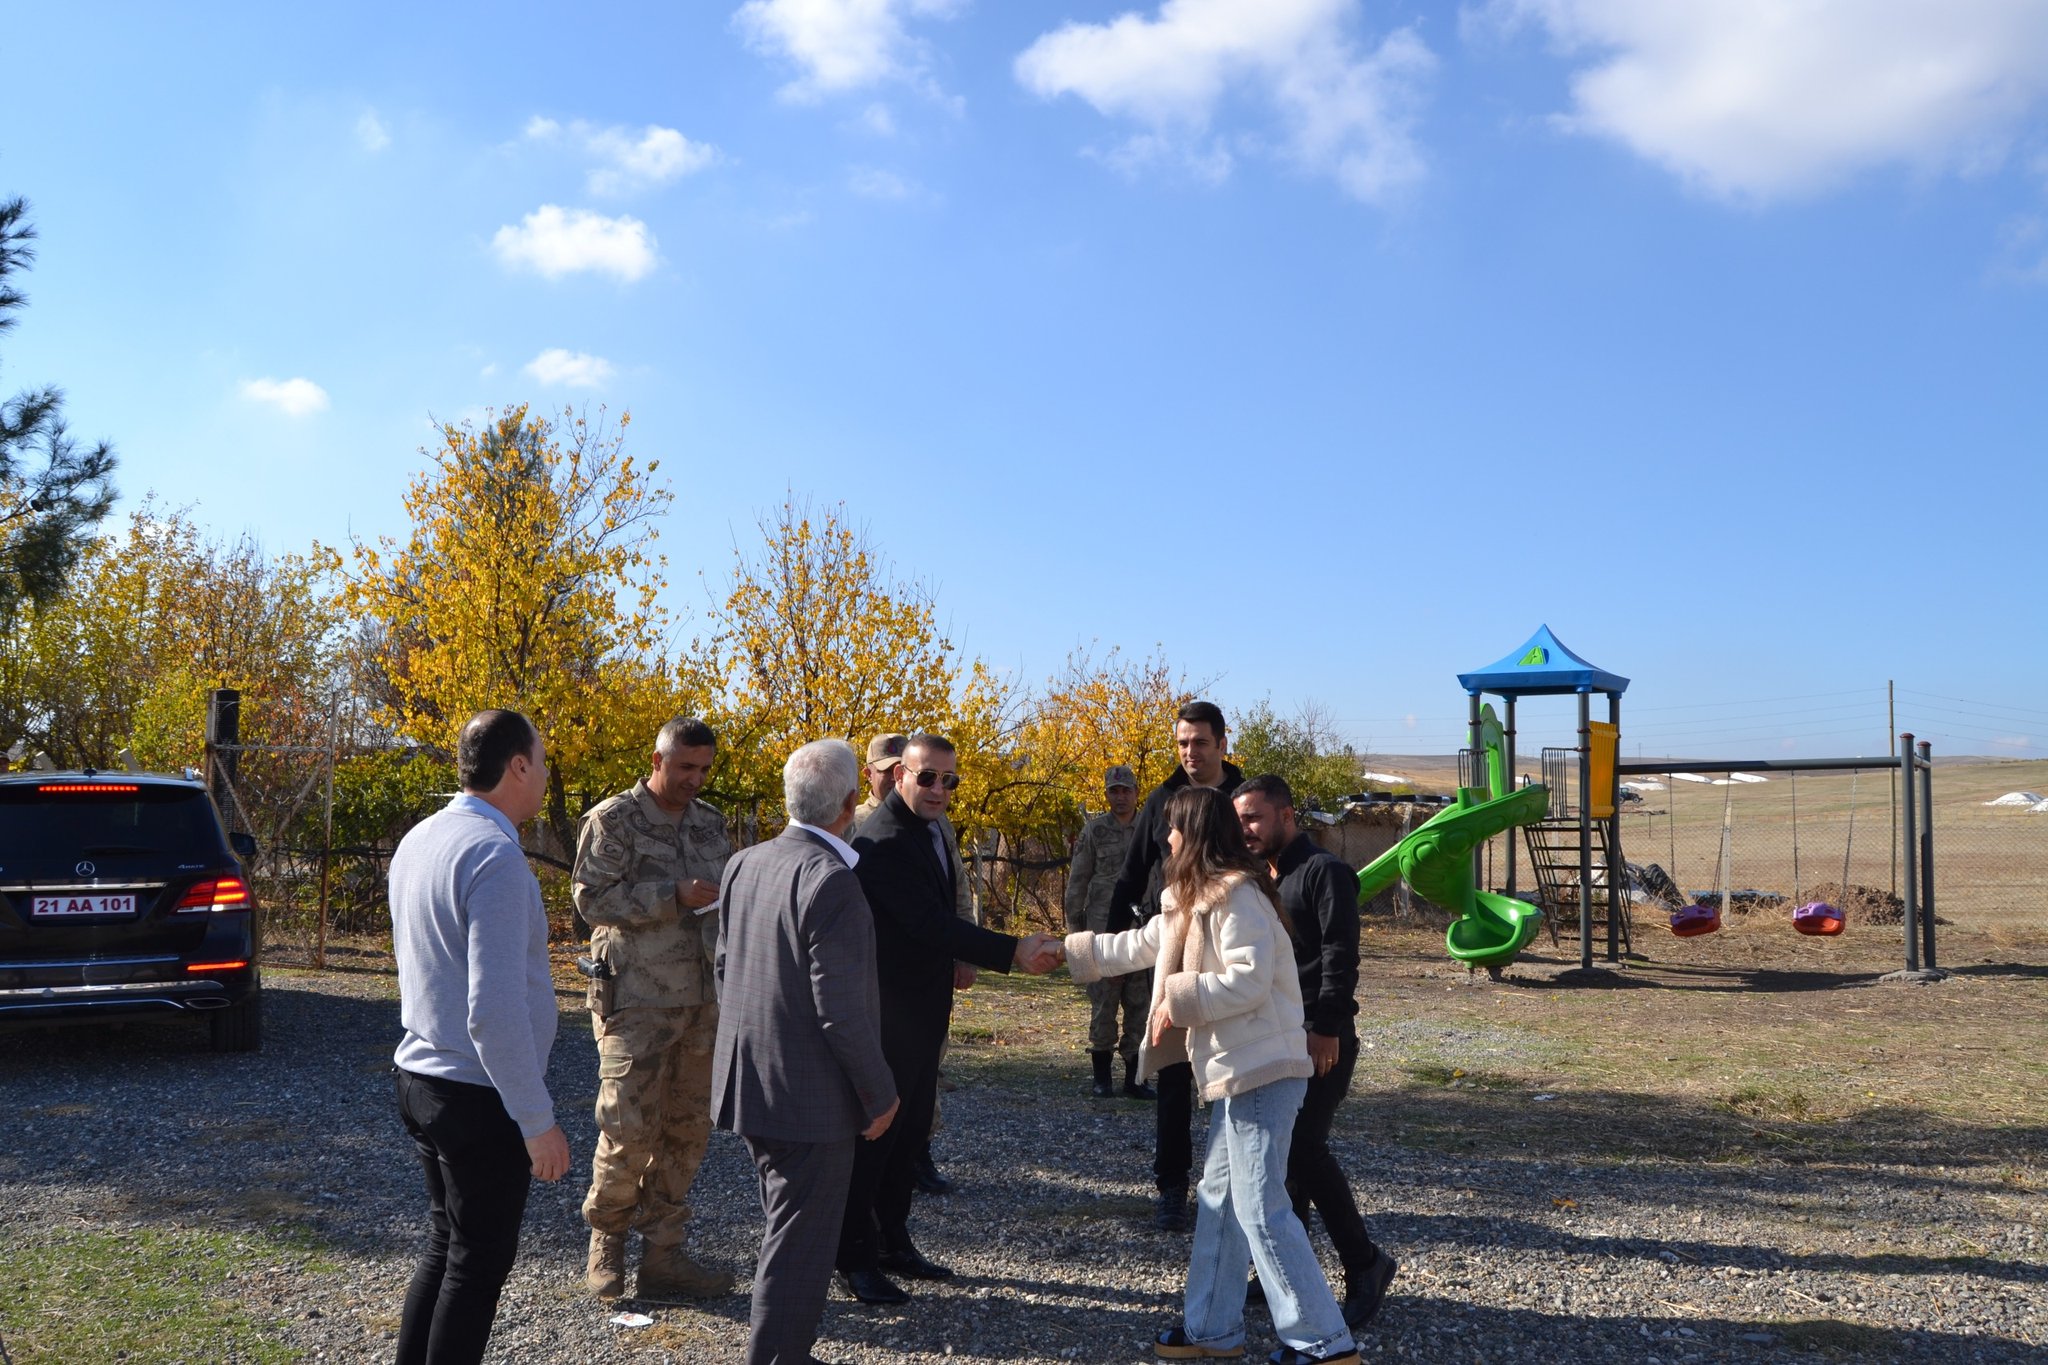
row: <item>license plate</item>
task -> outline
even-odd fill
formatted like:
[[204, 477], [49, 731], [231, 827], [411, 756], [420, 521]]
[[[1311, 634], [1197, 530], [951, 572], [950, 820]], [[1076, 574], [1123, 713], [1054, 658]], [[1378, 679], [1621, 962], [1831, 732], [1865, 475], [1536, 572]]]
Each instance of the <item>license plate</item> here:
[[133, 915], [136, 907], [136, 897], [131, 894], [116, 895], [84, 895], [38, 896], [33, 899], [32, 916], [36, 918], [54, 918], [114, 915]]

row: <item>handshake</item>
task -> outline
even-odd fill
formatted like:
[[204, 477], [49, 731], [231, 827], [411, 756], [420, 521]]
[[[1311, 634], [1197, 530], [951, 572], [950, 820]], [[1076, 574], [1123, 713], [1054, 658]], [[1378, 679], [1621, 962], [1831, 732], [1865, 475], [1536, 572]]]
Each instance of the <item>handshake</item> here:
[[1015, 966], [1030, 974], [1039, 975], [1048, 973], [1065, 962], [1064, 942], [1059, 937], [1042, 933], [1034, 933], [1019, 939], [1014, 956]]

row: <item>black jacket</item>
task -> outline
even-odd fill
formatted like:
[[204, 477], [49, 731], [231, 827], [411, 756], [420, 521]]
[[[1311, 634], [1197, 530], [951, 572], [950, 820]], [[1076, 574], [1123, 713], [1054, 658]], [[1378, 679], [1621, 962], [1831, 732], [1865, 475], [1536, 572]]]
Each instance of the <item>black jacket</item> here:
[[[1108, 931], [1118, 933], [1158, 914], [1164, 863], [1170, 851], [1164, 807], [1175, 792], [1192, 784], [1184, 768], [1179, 768], [1148, 795], [1136, 818], [1136, 828], [1127, 849], [1123, 869], [1112, 891], [1108, 914]], [[1245, 780], [1241, 769], [1225, 761], [1218, 789], [1227, 797]]]
[[1276, 865], [1280, 901], [1291, 923], [1306, 1025], [1321, 1036], [1342, 1037], [1352, 1029], [1357, 1003], [1360, 921], [1357, 906], [1358, 878], [1341, 858], [1317, 846], [1306, 834], [1298, 834], [1282, 851]]
[[852, 845], [860, 857], [854, 870], [874, 917], [877, 976], [883, 995], [950, 1009], [955, 960], [1006, 973], [1011, 968], [1018, 939], [982, 928], [956, 915], [954, 871], [940, 864], [931, 834], [931, 823], [912, 812], [893, 790], [865, 821]]

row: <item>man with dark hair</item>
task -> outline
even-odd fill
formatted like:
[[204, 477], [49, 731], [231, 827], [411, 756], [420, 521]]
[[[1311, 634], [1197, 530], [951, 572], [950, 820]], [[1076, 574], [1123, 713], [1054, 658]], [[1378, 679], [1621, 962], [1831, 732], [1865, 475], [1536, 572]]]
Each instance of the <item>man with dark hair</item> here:
[[889, 1132], [857, 1151], [836, 1261], [849, 1293], [865, 1304], [900, 1304], [909, 1297], [885, 1272], [923, 1279], [949, 1279], [951, 1270], [926, 1258], [913, 1243], [906, 1224], [913, 1196], [915, 1141], [929, 1131], [941, 1052], [948, 1031], [958, 962], [1006, 972], [1016, 965], [1036, 974], [1049, 971], [1060, 961], [1061, 941], [1038, 933], [1022, 939], [980, 928], [954, 914], [955, 888], [962, 873], [957, 852], [937, 825], [959, 782], [954, 745], [939, 735], [919, 734], [907, 741], [894, 788], [864, 824], [853, 845], [859, 859], [854, 869], [874, 918], [883, 1049], [903, 1105]]
[[699, 1264], [684, 1250], [691, 1213], [687, 1198], [709, 1140], [711, 1060], [718, 1025], [715, 986], [718, 881], [731, 852], [722, 814], [698, 797], [716, 757], [715, 735], [701, 720], [680, 716], [664, 725], [656, 737], [649, 776], [593, 808], [582, 823], [572, 879], [574, 904], [592, 927], [589, 1001], [600, 1061], [595, 1115], [600, 1132], [583, 1212], [591, 1231], [585, 1283], [601, 1299], [623, 1294], [627, 1233], [638, 1229], [643, 1247], [635, 1296], [660, 1303], [729, 1294], [734, 1276]]
[[[891, 732], [875, 736], [869, 741], [863, 775], [869, 789], [866, 797], [856, 809], [849, 839], [858, 837], [863, 822], [878, 809], [894, 785], [908, 737], [901, 733]], [[922, 1135], [899, 1135], [898, 1141], [914, 1142], [913, 1167], [914, 1182], [918, 1191], [940, 1196], [952, 1193], [956, 1186], [937, 1169], [930, 1145], [941, 1124], [939, 1101], [935, 1098], [930, 1128]], [[971, 923], [978, 923], [970, 877], [963, 875], [956, 880], [955, 910], [958, 917]], [[966, 989], [973, 984], [976, 969], [969, 963], [955, 964], [955, 989]], [[957, 853], [960, 842], [947, 814], [937, 817], [940, 834]]]
[[855, 752], [842, 740], [821, 740], [796, 749], [783, 767], [784, 803], [790, 822], [777, 837], [739, 853], [727, 865], [720, 898], [721, 929], [717, 967], [721, 1009], [714, 1065], [717, 1123], [741, 1136], [754, 1160], [765, 1226], [754, 1281], [747, 1365], [816, 1365], [811, 1353], [825, 1303], [858, 1137], [874, 1141], [890, 1127], [900, 1101], [882, 1047], [872, 917], [851, 867], [859, 858], [847, 844], [858, 780]]
[[[1088, 820], [1075, 840], [1064, 893], [1065, 918], [1069, 931], [1107, 932], [1112, 893], [1137, 823], [1136, 777], [1129, 765], [1117, 764], [1106, 769], [1105, 794], [1109, 809]], [[1133, 1098], [1153, 1100], [1157, 1095], [1137, 1075], [1139, 1053], [1150, 1003], [1151, 975], [1150, 970], [1099, 979], [1085, 986], [1090, 1002], [1089, 1046], [1093, 1071], [1092, 1094], [1101, 1099], [1114, 1094], [1110, 1059], [1121, 1051], [1124, 1067], [1123, 1094]]]
[[1286, 1177], [1296, 1212], [1306, 1227], [1311, 1203], [1320, 1214], [1345, 1272], [1342, 1308], [1347, 1325], [1357, 1331], [1375, 1316], [1399, 1264], [1370, 1239], [1348, 1180], [1328, 1143], [1335, 1112], [1347, 1094], [1360, 1049], [1355, 1024], [1360, 932], [1356, 875], [1343, 860], [1317, 846], [1298, 826], [1291, 788], [1277, 775], [1262, 775], [1239, 785], [1232, 798], [1251, 851], [1269, 863], [1290, 922], [1303, 1003], [1309, 1055], [1314, 1071], [1294, 1127]]
[[[1173, 732], [1180, 766], [1147, 797], [1139, 813], [1120, 874], [1112, 890], [1108, 914], [1109, 932], [1119, 932], [1158, 914], [1162, 872], [1169, 852], [1165, 807], [1176, 791], [1188, 786], [1214, 788], [1229, 796], [1243, 779], [1240, 769], [1226, 761], [1227, 733], [1223, 713], [1214, 703], [1193, 699], [1178, 710]], [[1193, 1160], [1191, 1128], [1193, 1109], [1193, 1070], [1185, 1055], [1184, 1034], [1177, 1030], [1152, 1056], [1168, 1058], [1158, 1069], [1154, 1176], [1159, 1193], [1154, 1222], [1161, 1231], [1185, 1231], [1188, 1188]]]
[[571, 1156], [544, 1081], [558, 1017], [547, 951], [548, 927], [539, 887], [519, 843], [518, 827], [540, 813], [548, 786], [545, 747], [537, 730], [519, 713], [492, 709], [465, 723], [456, 748], [462, 792], [404, 836], [389, 865], [389, 894], [404, 1034], [394, 1054], [397, 1105], [424, 1172], [429, 1204], [430, 1235], [406, 1295], [395, 1354], [400, 1365], [467, 1365], [483, 1356], [504, 1281], [516, 1257], [519, 1229], [532, 1178], [553, 1182], [567, 1172]]

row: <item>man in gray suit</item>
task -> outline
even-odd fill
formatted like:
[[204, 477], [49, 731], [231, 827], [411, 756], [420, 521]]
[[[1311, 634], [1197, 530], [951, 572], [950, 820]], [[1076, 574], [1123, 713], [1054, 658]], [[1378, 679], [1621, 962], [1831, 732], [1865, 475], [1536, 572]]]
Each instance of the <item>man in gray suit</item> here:
[[728, 863], [721, 882], [716, 972], [720, 1009], [711, 1081], [717, 1127], [740, 1134], [756, 1162], [765, 1228], [753, 1285], [748, 1365], [812, 1365], [817, 1326], [825, 1304], [858, 1139], [880, 1138], [898, 1112], [898, 1091], [881, 1046], [873, 919], [852, 867], [858, 856], [845, 842], [860, 793], [860, 761], [846, 742], [826, 739], [799, 747], [784, 766], [785, 805], [791, 821], [777, 838], [744, 850]]

